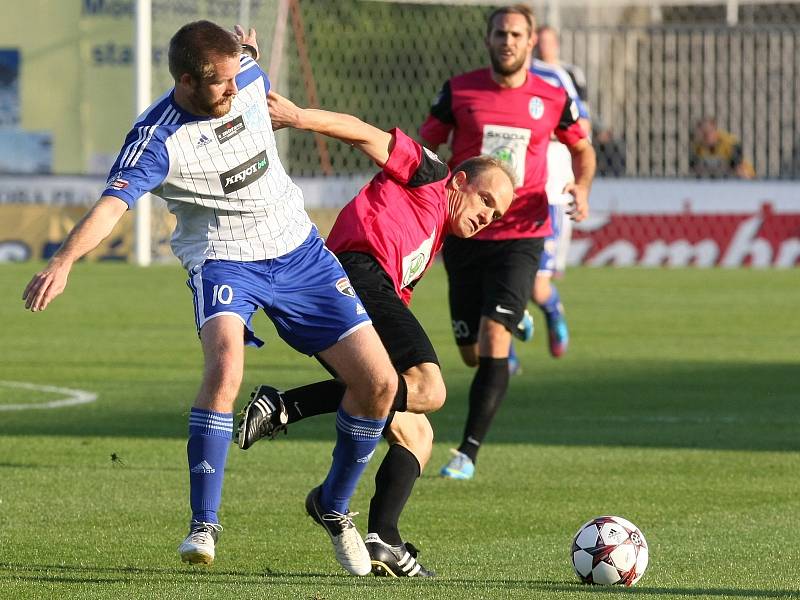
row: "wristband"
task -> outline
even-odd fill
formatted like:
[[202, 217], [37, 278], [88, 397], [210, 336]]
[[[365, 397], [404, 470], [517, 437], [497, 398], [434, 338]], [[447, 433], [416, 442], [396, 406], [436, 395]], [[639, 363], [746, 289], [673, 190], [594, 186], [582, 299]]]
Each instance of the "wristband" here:
[[249, 54], [255, 60], [257, 60], [259, 55], [258, 51], [256, 47], [250, 44], [245, 43], [241, 43], [242, 49], [243, 52]]

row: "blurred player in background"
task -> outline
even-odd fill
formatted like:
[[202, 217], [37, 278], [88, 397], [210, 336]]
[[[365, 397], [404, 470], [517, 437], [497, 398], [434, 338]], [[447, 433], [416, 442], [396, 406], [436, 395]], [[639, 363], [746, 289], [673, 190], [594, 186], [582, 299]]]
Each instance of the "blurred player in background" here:
[[[375, 476], [376, 490], [370, 505], [368, 534], [366, 540], [375, 575], [428, 577], [434, 574], [416, 561], [416, 548], [402, 540], [398, 526], [399, 517], [432, 451], [433, 430], [423, 413], [437, 410], [445, 401], [445, 388], [435, 350], [422, 327], [408, 307], [414, 289], [448, 234], [464, 238], [473, 236], [506, 212], [514, 196], [513, 172], [500, 160], [489, 157], [471, 157], [456, 167], [453, 173], [434, 153], [422, 147], [397, 128], [386, 132], [346, 114], [301, 108], [274, 92], [269, 92], [270, 114], [274, 129], [285, 126], [318, 132], [356, 146], [382, 169], [339, 213], [325, 244], [335, 252], [368, 313], [399, 375], [398, 387], [405, 392], [404, 402], [396, 403], [384, 435], [391, 446]], [[269, 386], [259, 386], [243, 412], [238, 434], [239, 447], [246, 449], [262, 437], [272, 438], [289, 424], [310, 416], [338, 410], [345, 387], [336, 379], [281, 392]]]
[[707, 117], [699, 121], [696, 125], [689, 158], [690, 169], [695, 176], [701, 178], [730, 178], [753, 179], [756, 175], [752, 164], [744, 155], [741, 142], [733, 134], [719, 128], [716, 119], [712, 117]]
[[444, 259], [449, 281], [449, 300], [455, 338], [465, 364], [478, 367], [469, 392], [469, 412], [461, 444], [440, 474], [453, 479], [472, 479], [477, 454], [506, 393], [509, 381], [508, 357], [511, 338], [522, 319], [532, 289], [545, 238], [552, 233], [545, 190], [548, 146], [552, 133], [570, 149], [576, 179], [563, 190], [572, 196], [567, 213], [578, 222], [588, 215], [588, 194], [595, 168], [595, 155], [584, 131], [578, 123], [579, 111], [566, 93], [532, 74], [527, 67], [536, 40], [534, 16], [527, 6], [517, 5], [495, 9], [488, 18], [485, 42], [492, 66], [450, 78], [444, 85], [419, 133], [427, 146], [434, 150], [450, 139], [453, 165], [474, 154], [488, 154], [504, 159], [514, 168], [518, 184], [517, 198], [505, 217], [468, 240], [449, 236], [444, 244]]
[[[553, 136], [548, 146], [547, 153], [548, 175], [546, 189], [553, 232], [546, 239], [531, 297], [545, 315], [550, 353], [554, 357], [560, 357], [567, 351], [569, 340], [568, 330], [563, 307], [558, 290], [551, 279], [564, 273], [572, 230], [572, 223], [565, 211], [572, 197], [562, 192], [566, 185], [574, 180], [571, 154], [566, 146]], [[578, 122], [587, 134], [591, 132], [584, 74], [578, 67], [560, 61], [560, 43], [558, 33], [554, 28], [544, 25], [537, 29], [538, 38], [531, 67], [532, 72], [554, 86], [564, 89], [577, 107], [579, 116]], [[511, 371], [515, 371], [514, 365], [510, 365]]]
[[206, 20], [183, 25], [169, 42], [169, 68], [176, 84], [137, 119], [114, 165], [101, 198], [72, 231], [43, 271], [34, 276], [24, 292], [26, 307], [39, 312], [64, 289], [73, 263], [98, 245], [144, 193], [151, 191], [164, 198], [177, 221], [171, 247], [189, 274], [197, 327], [205, 360], [202, 384], [189, 415], [188, 462], [191, 514], [189, 533], [178, 549], [183, 562], [212, 564], [221, 527], [218, 518], [227, 453], [233, 433], [233, 407], [243, 375], [244, 344], [263, 345], [252, 330], [252, 318], [259, 307], [271, 318], [280, 336], [297, 351], [320, 356], [336, 369], [347, 386], [336, 419], [337, 438], [332, 464], [324, 483], [308, 495], [305, 507], [314, 520], [325, 528], [332, 541], [338, 562], [351, 573], [365, 575], [371, 572], [370, 556], [352, 521], [348, 504], [359, 478], [380, 439], [397, 387], [397, 373], [340, 265], [324, 243], [304, 210], [302, 193], [285, 172], [278, 155], [266, 101], [270, 82], [257, 63], [256, 31], [232, 33]]

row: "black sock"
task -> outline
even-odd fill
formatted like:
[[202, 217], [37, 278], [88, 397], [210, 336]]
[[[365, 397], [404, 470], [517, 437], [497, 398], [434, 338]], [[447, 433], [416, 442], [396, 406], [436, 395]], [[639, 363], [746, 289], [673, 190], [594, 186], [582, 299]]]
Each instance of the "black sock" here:
[[375, 476], [376, 490], [370, 504], [368, 527], [368, 533], [377, 533], [383, 542], [395, 546], [402, 545], [403, 541], [399, 533], [398, 526], [399, 517], [412, 491], [416, 480], [419, 476], [421, 471], [419, 462], [412, 452], [398, 444], [392, 444], [382, 462]]
[[288, 423], [293, 423], [310, 416], [329, 413], [336, 413], [342, 400], [346, 387], [343, 383], [335, 379], [331, 379], [292, 389], [283, 392], [284, 401], [288, 414]]
[[508, 358], [498, 358], [480, 357], [478, 369], [471, 386], [469, 397], [469, 412], [462, 442], [458, 450], [471, 458], [475, 462], [479, 448], [491, 425], [492, 421], [504, 398], [509, 382]]

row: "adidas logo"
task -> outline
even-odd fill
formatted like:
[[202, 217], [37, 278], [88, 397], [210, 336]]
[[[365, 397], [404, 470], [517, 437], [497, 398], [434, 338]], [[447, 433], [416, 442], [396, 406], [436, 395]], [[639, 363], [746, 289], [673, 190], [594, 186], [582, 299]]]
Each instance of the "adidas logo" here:
[[366, 313], [366, 311], [363, 306], [359, 303], [357, 303], [356, 312], [357, 315], [364, 314]]
[[201, 463], [199, 463], [190, 469], [191, 473], [202, 474], [211, 474], [215, 473], [215, 469], [204, 459]]
[[373, 455], [375, 451], [374, 449], [372, 452], [371, 452], [367, 455], [356, 460], [359, 464], [360, 463], [364, 464], [369, 462]]
[[211, 143], [211, 139], [206, 136], [207, 135], [201, 134], [201, 136], [196, 146], [197, 148], [203, 147]]

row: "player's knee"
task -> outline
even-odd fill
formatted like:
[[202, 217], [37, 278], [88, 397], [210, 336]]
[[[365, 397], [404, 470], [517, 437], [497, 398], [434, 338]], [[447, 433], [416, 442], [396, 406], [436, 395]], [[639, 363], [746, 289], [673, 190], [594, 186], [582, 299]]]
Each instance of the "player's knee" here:
[[459, 345], [459, 349], [462, 360], [466, 366], [473, 367], [477, 367], [479, 362], [479, 358], [477, 348], [477, 344], [472, 344], [474, 345], [460, 346]]
[[539, 271], [535, 278], [532, 296], [533, 301], [537, 304], [544, 304], [549, 298], [552, 292], [552, 271], [548, 270], [544, 271]]
[[440, 409], [444, 405], [446, 398], [446, 387], [440, 373], [435, 376], [426, 377], [421, 391], [421, 395], [423, 400], [424, 412], [432, 412]]
[[373, 404], [377, 407], [385, 407], [387, 411], [391, 408], [397, 391], [398, 383], [398, 376], [395, 370], [390, 368], [376, 373], [365, 382], [364, 396], [371, 399]]

